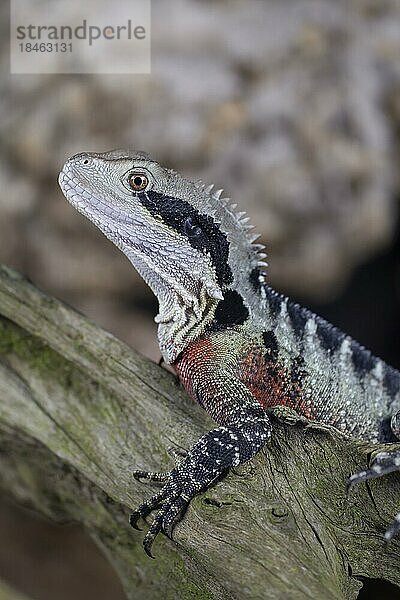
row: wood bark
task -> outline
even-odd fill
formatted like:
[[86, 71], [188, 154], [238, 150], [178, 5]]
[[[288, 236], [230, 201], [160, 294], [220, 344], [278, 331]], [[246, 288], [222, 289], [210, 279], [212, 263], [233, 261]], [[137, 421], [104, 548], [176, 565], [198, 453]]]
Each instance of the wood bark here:
[[387, 549], [383, 542], [383, 532], [400, 507], [400, 478], [397, 473], [356, 488], [347, 498], [344, 484], [349, 474], [366, 467], [371, 453], [380, 448], [348, 438], [330, 428], [313, 427], [292, 415], [272, 415], [274, 426], [273, 442], [253, 460], [234, 471], [208, 491], [196, 497], [175, 532], [173, 542], [160, 535], [153, 548], [157, 560], [148, 559], [141, 546], [143, 534], [129, 528], [128, 513], [158, 487], [134, 481], [131, 474], [134, 467], [161, 471], [172, 466], [168, 446], [187, 448], [214, 425], [204, 412], [188, 398], [170, 373], [149, 361], [60, 301], [46, 295], [8, 267], [0, 269], [0, 486], [3, 493], [57, 521], [76, 521], [84, 525], [114, 565], [129, 599], [174, 598], [306, 599], [319, 597], [327, 600], [356, 598], [363, 578], [382, 578], [400, 586], [400, 542], [396, 539]]

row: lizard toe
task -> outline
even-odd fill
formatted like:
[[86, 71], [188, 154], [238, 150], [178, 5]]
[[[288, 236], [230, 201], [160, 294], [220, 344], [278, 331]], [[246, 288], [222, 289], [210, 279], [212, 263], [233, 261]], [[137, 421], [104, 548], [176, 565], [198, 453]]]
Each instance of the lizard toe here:
[[136, 510], [131, 513], [129, 520], [130, 525], [135, 529], [142, 530], [138, 527], [137, 523], [140, 518], [144, 518], [149, 515], [151, 511], [158, 507], [168, 494], [167, 486], [164, 486], [158, 493], [153, 495], [149, 500], [141, 504]]
[[157, 482], [164, 483], [168, 480], [170, 476], [170, 472], [149, 472], [141, 470], [134, 470], [132, 473], [133, 477], [138, 481], [143, 480], [153, 481]]
[[132, 528], [137, 529], [135, 530], [141, 531], [141, 529], [137, 524], [138, 520], [140, 519], [141, 515], [139, 511], [135, 511], [131, 513], [129, 517], [129, 522]]
[[369, 468], [367, 469], [351, 475], [347, 481], [347, 491], [349, 491], [353, 486], [371, 479], [378, 478], [395, 471], [398, 471], [400, 466], [400, 453], [396, 452], [380, 452], [371, 459]]
[[165, 513], [162, 526], [162, 530], [168, 538], [172, 539], [172, 533], [174, 528], [176, 524], [181, 518], [189, 503], [190, 499], [187, 499], [185, 496], [181, 495], [174, 500], [170, 505], [168, 511]]
[[371, 471], [372, 470], [364, 470], [353, 474], [347, 479], [346, 485], [346, 489], [347, 493], [356, 485], [357, 485], [370, 479], [374, 476]]
[[187, 506], [189, 501], [185, 496], [181, 495], [179, 490], [175, 489], [171, 496], [167, 497], [163, 503], [160, 509], [157, 513], [150, 527], [143, 540], [143, 546], [146, 553], [149, 557], [154, 558], [151, 550], [155, 539], [160, 532], [164, 533], [168, 538], [172, 539], [172, 531], [174, 526], [184, 510]]

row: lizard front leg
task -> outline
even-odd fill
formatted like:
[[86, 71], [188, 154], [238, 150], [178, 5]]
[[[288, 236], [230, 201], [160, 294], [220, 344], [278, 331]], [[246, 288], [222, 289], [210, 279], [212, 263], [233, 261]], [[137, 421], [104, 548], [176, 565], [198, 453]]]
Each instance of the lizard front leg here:
[[[170, 538], [174, 526], [181, 517], [193, 497], [200, 492], [204, 491], [228, 470], [252, 458], [264, 445], [271, 435], [271, 424], [266, 414], [240, 381], [234, 381], [230, 374], [214, 373], [214, 381], [220, 384], [212, 386], [214, 394], [207, 391], [212, 387], [204, 380], [197, 390], [197, 395], [203, 405], [207, 405], [206, 409], [220, 425], [204, 435], [196, 443], [169, 473], [154, 473], [136, 472], [136, 477], [151, 479], [164, 483], [160, 491], [137, 508], [130, 517], [130, 523], [135, 529], [140, 518], [146, 517], [153, 509], [159, 509], [143, 541], [144, 550], [152, 558], [151, 548], [156, 536], [162, 531]], [[233, 396], [228, 395], [226, 387], [232, 388]]]

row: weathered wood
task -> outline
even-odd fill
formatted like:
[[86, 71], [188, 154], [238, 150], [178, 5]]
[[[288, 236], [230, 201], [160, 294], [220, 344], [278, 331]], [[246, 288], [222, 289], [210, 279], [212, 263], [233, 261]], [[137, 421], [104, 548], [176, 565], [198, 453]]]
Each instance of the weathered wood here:
[[381, 539], [385, 528], [400, 507], [400, 477], [395, 474], [359, 487], [346, 500], [344, 483], [348, 474], [366, 466], [371, 446], [348, 439], [333, 430], [310, 428], [300, 421], [291, 426], [276, 419], [271, 447], [192, 502], [183, 522], [175, 529], [175, 543], [161, 536], [154, 545], [155, 561], [150, 560], [141, 549], [142, 535], [128, 526], [128, 512], [156, 487], [132, 480], [132, 468], [164, 469], [172, 462], [166, 450], [170, 444], [188, 448], [212, 424], [200, 408], [187, 398], [170, 373], [150, 362], [61, 302], [47, 296], [5, 266], [0, 271], [0, 485], [5, 493], [57, 520], [75, 520], [85, 526], [115, 566], [129, 598], [213, 598], [270, 599], [293, 598], [356, 599], [360, 584], [357, 577], [384, 578], [400, 586], [400, 543], [396, 539], [387, 550]]

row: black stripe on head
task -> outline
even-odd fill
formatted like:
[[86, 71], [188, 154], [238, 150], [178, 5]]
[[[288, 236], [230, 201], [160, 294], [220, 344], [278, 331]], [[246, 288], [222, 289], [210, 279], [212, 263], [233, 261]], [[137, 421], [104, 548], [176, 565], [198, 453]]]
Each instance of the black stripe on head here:
[[[187, 202], [177, 198], [165, 196], [152, 190], [146, 193], [136, 195], [139, 201], [152, 215], [160, 217], [165, 224], [181, 235], [185, 235], [192, 247], [204, 253], [209, 253], [216, 272], [218, 282], [220, 286], [229, 285], [233, 280], [232, 272], [228, 263], [229, 249], [229, 243], [226, 236], [219, 228], [211, 216], [201, 214]], [[187, 225], [189, 222], [196, 235], [191, 235]]]

